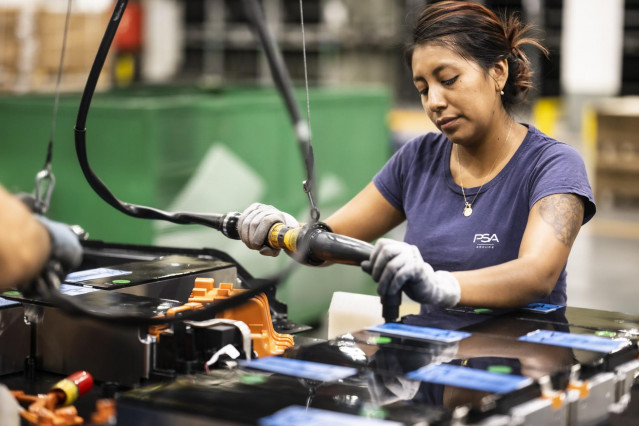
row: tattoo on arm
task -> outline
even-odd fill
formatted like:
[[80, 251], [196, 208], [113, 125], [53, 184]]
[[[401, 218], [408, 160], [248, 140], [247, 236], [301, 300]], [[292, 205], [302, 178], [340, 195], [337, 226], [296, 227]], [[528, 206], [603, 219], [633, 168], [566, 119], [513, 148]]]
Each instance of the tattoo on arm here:
[[539, 202], [539, 212], [544, 221], [553, 227], [557, 239], [568, 247], [571, 247], [583, 221], [584, 213], [584, 203], [578, 196], [571, 194], [555, 194], [543, 198]]

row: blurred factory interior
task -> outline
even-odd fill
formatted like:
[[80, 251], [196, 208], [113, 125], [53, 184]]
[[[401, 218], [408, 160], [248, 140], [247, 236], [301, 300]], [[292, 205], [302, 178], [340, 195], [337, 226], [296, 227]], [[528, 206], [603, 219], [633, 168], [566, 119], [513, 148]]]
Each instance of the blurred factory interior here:
[[[303, 171], [295, 141], [263, 55], [249, 29], [238, 0], [131, 0], [99, 84], [99, 91], [89, 118], [90, 154], [96, 168], [121, 199], [165, 209], [207, 212], [241, 211], [255, 200], [305, 217], [308, 203], [302, 189]], [[639, 97], [639, 21], [639, 0], [485, 0], [489, 7], [520, 11], [523, 19], [538, 26], [551, 57], [535, 57], [537, 90], [531, 104], [517, 113], [520, 121], [532, 123], [546, 133], [577, 148], [586, 161], [598, 205], [598, 215], [580, 231], [568, 264], [569, 305], [638, 314], [639, 238]], [[303, 0], [304, 38], [310, 88], [310, 111], [319, 187], [319, 204], [323, 218], [358, 192], [373, 176], [396, 147], [414, 135], [435, 129], [422, 112], [419, 97], [401, 60], [401, 48], [414, 12], [425, 0]], [[83, 226], [93, 238], [115, 242], [224, 249], [256, 275], [272, 274], [288, 262], [286, 256], [265, 259], [236, 241], [226, 240], [213, 230], [136, 220], [120, 214], [96, 198], [82, 177], [73, 152], [72, 128], [81, 92], [114, 2], [110, 0], [74, 0], [63, 68], [54, 164], [58, 179], [50, 216]], [[44, 158], [67, 5], [67, 0], [0, 0], [0, 181], [11, 191], [31, 191], [34, 174]], [[294, 321], [314, 322], [325, 312], [333, 290], [374, 293], [374, 282], [355, 268], [337, 267], [316, 271], [299, 267], [280, 292]], [[298, 0], [262, 0], [266, 19], [280, 46], [305, 111], [304, 53]]]

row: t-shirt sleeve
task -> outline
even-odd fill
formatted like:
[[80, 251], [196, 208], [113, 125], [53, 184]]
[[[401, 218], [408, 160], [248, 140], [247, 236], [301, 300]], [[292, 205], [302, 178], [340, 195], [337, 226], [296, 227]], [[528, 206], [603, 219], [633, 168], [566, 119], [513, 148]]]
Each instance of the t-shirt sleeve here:
[[542, 198], [552, 194], [571, 193], [582, 197], [585, 207], [583, 224], [589, 221], [594, 215], [596, 211], [593, 194], [583, 160], [577, 151], [572, 147], [564, 143], [556, 143], [549, 147], [537, 163], [531, 184], [530, 208]]
[[404, 212], [403, 199], [405, 179], [412, 162], [415, 157], [415, 153], [420, 137], [409, 141], [397, 150], [394, 154], [382, 168], [373, 178], [373, 182], [376, 187], [388, 202], [399, 211]]

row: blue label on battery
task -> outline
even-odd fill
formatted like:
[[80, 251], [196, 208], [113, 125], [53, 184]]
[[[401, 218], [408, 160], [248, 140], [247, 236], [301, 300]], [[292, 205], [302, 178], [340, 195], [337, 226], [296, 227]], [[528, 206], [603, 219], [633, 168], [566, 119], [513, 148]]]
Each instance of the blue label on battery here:
[[627, 339], [613, 339], [591, 335], [583, 335], [564, 332], [545, 330], [537, 330], [519, 338], [519, 340], [557, 346], [567, 347], [575, 349], [579, 349], [605, 353], [611, 353], [631, 344]]
[[74, 285], [65, 284], [61, 284], [60, 290], [64, 295], [74, 296], [87, 293], [93, 292], [99, 290], [93, 288]]
[[386, 426], [402, 425], [403, 423], [378, 419], [361, 417], [354, 415], [335, 412], [313, 408], [306, 408], [299, 406], [290, 406], [279, 411], [269, 416], [259, 420], [259, 425], [264, 426], [279, 426], [302, 425], [321, 425], [332, 426], [336, 425], [355, 426], [377, 425]]
[[356, 374], [357, 370], [355, 368], [331, 365], [314, 362], [272, 356], [254, 360], [242, 362], [240, 363], [247, 367], [298, 377], [327, 382], [339, 380]]
[[531, 379], [526, 377], [492, 372], [453, 365], [443, 364], [432, 364], [409, 373], [405, 376], [408, 378], [427, 382], [489, 392], [504, 394], [524, 387], [532, 383]]
[[20, 305], [20, 303], [12, 300], [10, 300], [0, 297], [0, 307], [6, 307], [16, 305]]
[[522, 307], [519, 309], [530, 311], [541, 313], [547, 313], [552, 312], [565, 307], [566, 306], [560, 305], [549, 304], [541, 303], [532, 303]]
[[388, 335], [441, 342], [448, 343], [459, 341], [467, 337], [471, 336], [471, 333], [458, 331], [418, 326], [405, 324], [393, 323], [387, 323], [379, 326], [368, 327], [366, 330], [377, 332]]
[[130, 271], [120, 270], [105, 268], [98, 268], [87, 270], [74, 272], [67, 275], [64, 281], [72, 283], [91, 280], [96, 279], [112, 277], [113, 276], [128, 275], [133, 273]]

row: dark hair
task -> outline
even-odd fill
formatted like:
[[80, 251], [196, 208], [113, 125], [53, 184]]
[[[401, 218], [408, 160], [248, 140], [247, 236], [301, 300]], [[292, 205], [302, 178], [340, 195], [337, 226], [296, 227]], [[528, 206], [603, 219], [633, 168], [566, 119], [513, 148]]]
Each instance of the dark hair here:
[[480, 4], [464, 1], [442, 1], [430, 5], [421, 13], [413, 29], [411, 41], [404, 50], [404, 61], [411, 69], [413, 52], [416, 46], [428, 43], [436, 43], [450, 48], [465, 58], [474, 61], [486, 72], [496, 63], [504, 58], [508, 60], [509, 74], [502, 98], [503, 106], [508, 110], [512, 106], [524, 101], [533, 84], [533, 71], [529, 60], [522, 49], [523, 44], [537, 47], [548, 57], [548, 52], [534, 36], [528, 36], [533, 28], [530, 24], [524, 25], [517, 15], [499, 17], [489, 9]]

